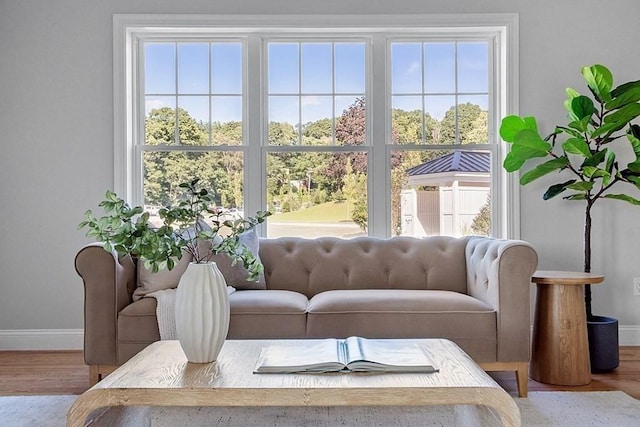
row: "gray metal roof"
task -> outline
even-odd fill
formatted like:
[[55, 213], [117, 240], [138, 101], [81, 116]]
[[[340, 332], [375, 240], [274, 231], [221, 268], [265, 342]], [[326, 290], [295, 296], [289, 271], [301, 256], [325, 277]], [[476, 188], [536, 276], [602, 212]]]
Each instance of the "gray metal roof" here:
[[452, 172], [490, 172], [490, 153], [477, 151], [456, 150], [448, 154], [429, 161], [406, 170], [409, 176], [413, 176]]

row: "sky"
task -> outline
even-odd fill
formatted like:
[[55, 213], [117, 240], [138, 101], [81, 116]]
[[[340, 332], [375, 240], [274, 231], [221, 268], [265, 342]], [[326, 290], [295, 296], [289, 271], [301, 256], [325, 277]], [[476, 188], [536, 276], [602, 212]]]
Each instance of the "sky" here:
[[[304, 123], [334, 116], [339, 117], [346, 108], [365, 93], [366, 81], [366, 47], [364, 42], [316, 43], [288, 43], [272, 42], [267, 47], [266, 86], [269, 121], [288, 122], [295, 126], [300, 120]], [[214, 122], [242, 121], [242, 46], [241, 42], [149, 43], [144, 46], [144, 82], [147, 114], [151, 109], [166, 106], [175, 107], [176, 99], [179, 107], [187, 110], [197, 121]], [[487, 110], [488, 96], [488, 46], [486, 42], [446, 42], [439, 43], [395, 42], [390, 45], [390, 79], [392, 107], [407, 110], [423, 109], [438, 120], [455, 102], [457, 92], [459, 103], [472, 102]]]

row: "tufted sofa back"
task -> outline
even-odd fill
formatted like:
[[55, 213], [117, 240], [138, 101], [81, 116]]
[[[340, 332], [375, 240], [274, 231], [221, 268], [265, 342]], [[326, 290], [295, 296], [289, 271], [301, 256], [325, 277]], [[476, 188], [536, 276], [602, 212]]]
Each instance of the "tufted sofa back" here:
[[396, 237], [385, 239], [366, 237], [343, 239], [329, 237], [314, 239], [287, 237], [272, 239], [260, 239], [260, 256], [264, 266], [267, 289], [293, 290], [310, 297], [323, 291], [343, 289], [419, 289], [448, 290], [467, 293], [467, 276], [465, 256], [466, 239], [439, 236], [421, 239], [409, 237]]

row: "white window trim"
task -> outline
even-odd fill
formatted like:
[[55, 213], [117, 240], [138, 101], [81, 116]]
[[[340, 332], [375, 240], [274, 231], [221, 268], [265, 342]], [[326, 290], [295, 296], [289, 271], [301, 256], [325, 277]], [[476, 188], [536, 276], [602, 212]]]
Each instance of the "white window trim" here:
[[[468, 34], [493, 32], [495, 36], [495, 62], [489, 66], [498, 65], [494, 90], [494, 121], [488, 125], [490, 133], [498, 131], [501, 118], [511, 114], [518, 114], [519, 98], [519, 63], [518, 38], [519, 20], [517, 14], [460, 14], [452, 15], [430, 14], [405, 15], [192, 15], [115, 14], [113, 18], [114, 92], [114, 190], [129, 202], [142, 201], [141, 183], [133, 181], [133, 165], [141, 165], [135, 154], [134, 143], [141, 135], [135, 135], [135, 119], [140, 113], [137, 109], [135, 95], [139, 89], [136, 84], [134, 67], [138, 58], [138, 39], [160, 29], [171, 29], [170, 35], [209, 33], [213, 30], [241, 34], [250, 39], [256, 33], [313, 33], [319, 30], [334, 30], [339, 37], [341, 31], [352, 36], [357, 33], [373, 34], [373, 49], [385, 49], [385, 43], [375, 42], [378, 33], [391, 32], [398, 34], [436, 33]], [[379, 142], [380, 138], [388, 138], [390, 131], [386, 100], [378, 100], [370, 99], [367, 118], [372, 123], [371, 132], [367, 139], [371, 149], [369, 163], [373, 170], [385, 170], [385, 174], [377, 174], [368, 180], [369, 235], [382, 237], [390, 235], [390, 207], [386, 201], [390, 199], [390, 189], [386, 186], [390, 172], [387, 160], [389, 145]], [[498, 162], [502, 162], [507, 150], [506, 143], [500, 142], [496, 148], [497, 155], [492, 166], [492, 193], [503, 197], [503, 202], [494, 204], [501, 208], [492, 210], [493, 235], [503, 238], [520, 238], [520, 191], [517, 174], [507, 174]], [[263, 147], [251, 143], [245, 150], [245, 182], [258, 182], [265, 173]], [[245, 95], [245, 109], [249, 116], [260, 115], [264, 108], [263, 88], [250, 88]], [[265, 182], [259, 188], [245, 186], [246, 211], [253, 212], [264, 208]], [[379, 60], [372, 65], [370, 84], [389, 84], [386, 60]], [[263, 123], [256, 121], [254, 125], [247, 126], [245, 138], [252, 140], [263, 133]], [[249, 69], [259, 70], [261, 65], [253, 63], [261, 56], [255, 52], [246, 52], [245, 63]], [[385, 197], [377, 197], [373, 188], [386, 188]], [[383, 93], [368, 87], [367, 93]], [[379, 79], [380, 73], [385, 73], [385, 79]], [[256, 44], [248, 43], [248, 50]]]

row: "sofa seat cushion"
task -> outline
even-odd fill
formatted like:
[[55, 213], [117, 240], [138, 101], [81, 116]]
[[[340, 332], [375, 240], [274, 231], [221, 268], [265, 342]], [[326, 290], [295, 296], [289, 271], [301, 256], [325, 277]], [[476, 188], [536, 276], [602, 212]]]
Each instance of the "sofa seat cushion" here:
[[496, 360], [497, 331], [495, 310], [486, 304], [468, 295], [456, 292], [436, 290], [413, 290], [367, 289], [365, 290], [338, 290], [322, 292], [310, 299], [308, 313], [307, 336], [314, 338], [334, 337], [343, 338], [354, 335], [372, 338], [447, 338], [457, 343], [477, 361], [487, 362]]
[[229, 295], [231, 317], [228, 338], [233, 339], [289, 338], [304, 338], [306, 334], [306, 326], [308, 299], [300, 293], [286, 290], [239, 290]]
[[[273, 338], [304, 338], [306, 334], [306, 316], [308, 301], [305, 296], [296, 292], [275, 290], [243, 290], [232, 293], [230, 297], [230, 305], [231, 317], [228, 338], [235, 339], [242, 338], [246, 339]], [[143, 298], [126, 306], [118, 315], [118, 357], [122, 363], [130, 358], [149, 344], [160, 339], [156, 313], [157, 302], [155, 298]]]
[[156, 298], [143, 298], [126, 306], [118, 315], [118, 338], [117, 351], [119, 363], [123, 363], [151, 343], [160, 340], [160, 337], [156, 314]]

